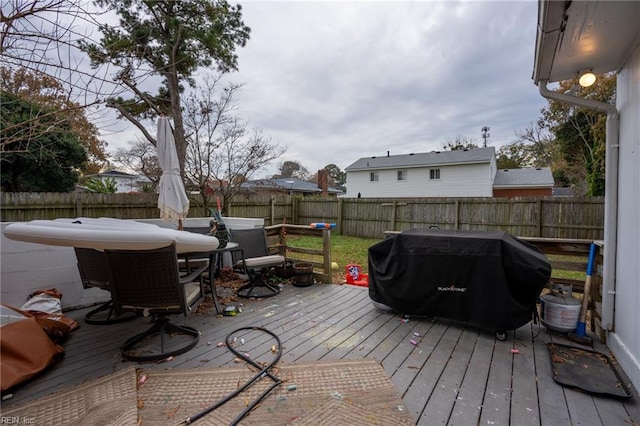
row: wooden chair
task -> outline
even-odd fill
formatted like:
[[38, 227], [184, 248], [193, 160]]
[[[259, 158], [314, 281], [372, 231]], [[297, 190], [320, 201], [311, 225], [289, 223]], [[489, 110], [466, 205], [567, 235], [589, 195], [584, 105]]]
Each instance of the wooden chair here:
[[[82, 284], [85, 289], [92, 288], [99, 288], [110, 292], [110, 274], [108, 260], [106, 255], [103, 251], [87, 248], [74, 248], [77, 260], [77, 264]], [[84, 320], [89, 324], [102, 325], [117, 323], [134, 319], [139, 316], [134, 313], [124, 313], [120, 315], [115, 314], [112, 300], [111, 299], [85, 314]]]
[[199, 333], [196, 329], [171, 323], [169, 319], [170, 315], [180, 314], [187, 315], [195, 302], [203, 297], [202, 288], [202, 273], [208, 268], [208, 264], [203, 265], [188, 275], [181, 278], [179, 271], [177, 255], [174, 244], [163, 248], [151, 250], [106, 250], [112, 278], [111, 289], [116, 313], [133, 312], [153, 316], [153, 325], [146, 331], [130, 338], [121, 347], [122, 357], [132, 361], [155, 361], [186, 352], [194, 347], [198, 343]]
[[[247, 229], [230, 230], [230, 240], [239, 244], [242, 252], [233, 253], [234, 266], [244, 269], [249, 277], [249, 283], [240, 288], [237, 292], [238, 296], [249, 298], [262, 298], [274, 296], [280, 292], [279, 288], [268, 283], [265, 278], [269, 269], [278, 266], [284, 265], [285, 257], [280, 255], [271, 255], [268, 249], [266, 231], [264, 228], [251, 228]], [[241, 254], [242, 258], [237, 257]]]

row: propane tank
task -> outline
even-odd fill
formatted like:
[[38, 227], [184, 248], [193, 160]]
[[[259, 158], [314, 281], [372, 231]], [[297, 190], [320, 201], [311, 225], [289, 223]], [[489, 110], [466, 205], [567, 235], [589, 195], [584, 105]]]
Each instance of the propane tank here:
[[566, 285], [558, 284], [551, 282], [549, 293], [540, 296], [541, 308], [541, 314], [540, 316], [542, 324], [549, 330], [562, 333], [566, 333], [575, 331], [579, 320], [581, 305], [581, 301], [572, 296], [572, 285]]

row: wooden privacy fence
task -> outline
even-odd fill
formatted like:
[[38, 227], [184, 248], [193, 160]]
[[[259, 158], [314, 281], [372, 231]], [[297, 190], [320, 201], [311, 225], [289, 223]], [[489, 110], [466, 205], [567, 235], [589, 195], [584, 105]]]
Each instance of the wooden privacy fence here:
[[[82, 192], [74, 193], [8, 193], [2, 192], [0, 196], [0, 218], [2, 222], [25, 221], [40, 219], [71, 218], [78, 217], [111, 217], [123, 219], [148, 219], [159, 218], [159, 211], [157, 207], [158, 195], [150, 193], [123, 193], [109, 194]], [[207, 217], [203, 209], [193, 205], [190, 209], [189, 217]]]
[[284, 223], [305, 224], [317, 222], [336, 223], [335, 233], [359, 237], [382, 238], [386, 230], [401, 231], [413, 228], [435, 226], [445, 229], [505, 231], [514, 235], [531, 237], [584, 239], [595, 240], [603, 238], [604, 211], [604, 199], [600, 197], [594, 198], [555, 198], [551, 197], [541, 198], [421, 198], [417, 199], [355, 198], [290, 197], [286, 196], [255, 197], [236, 197], [228, 208], [229, 216], [238, 217], [261, 217], [268, 224]]
[[[562, 238], [598, 240], [603, 238], [604, 198], [549, 197], [545, 198], [427, 198], [409, 199], [375, 198], [292, 197], [287, 195], [238, 195], [227, 207], [227, 217], [263, 218], [267, 226], [283, 223], [305, 225], [315, 222], [336, 223], [335, 233], [360, 237], [382, 238], [385, 231], [402, 231], [410, 228], [436, 226], [445, 229], [504, 231], [523, 237]], [[83, 193], [58, 194], [40, 193], [2, 193], [0, 200], [2, 221], [22, 221], [63, 217], [113, 217], [129, 219], [158, 218], [157, 194], [105, 194]], [[193, 199], [188, 217], [205, 217], [210, 215]]]

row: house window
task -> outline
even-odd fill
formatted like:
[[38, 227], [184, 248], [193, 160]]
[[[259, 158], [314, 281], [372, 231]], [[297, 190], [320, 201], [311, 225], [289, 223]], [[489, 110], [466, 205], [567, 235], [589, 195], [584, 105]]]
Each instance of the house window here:
[[378, 173], [379, 172], [370, 172], [370, 181], [373, 182], [377, 182], [379, 180]]
[[429, 179], [432, 180], [440, 180], [440, 169], [430, 169], [429, 172], [430, 172], [430, 176]]
[[407, 180], [407, 171], [405, 170], [399, 170], [397, 173], [397, 179], [398, 181], [402, 181]]

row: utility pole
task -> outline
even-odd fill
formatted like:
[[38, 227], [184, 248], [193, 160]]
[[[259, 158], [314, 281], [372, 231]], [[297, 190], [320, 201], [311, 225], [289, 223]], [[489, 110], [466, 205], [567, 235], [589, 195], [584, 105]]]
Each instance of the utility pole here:
[[484, 139], [484, 143], [483, 147], [486, 148], [487, 146], [487, 140], [490, 136], [490, 134], [488, 133], [490, 129], [491, 128], [487, 126], [483, 126], [481, 129], [482, 133], [482, 138]]

